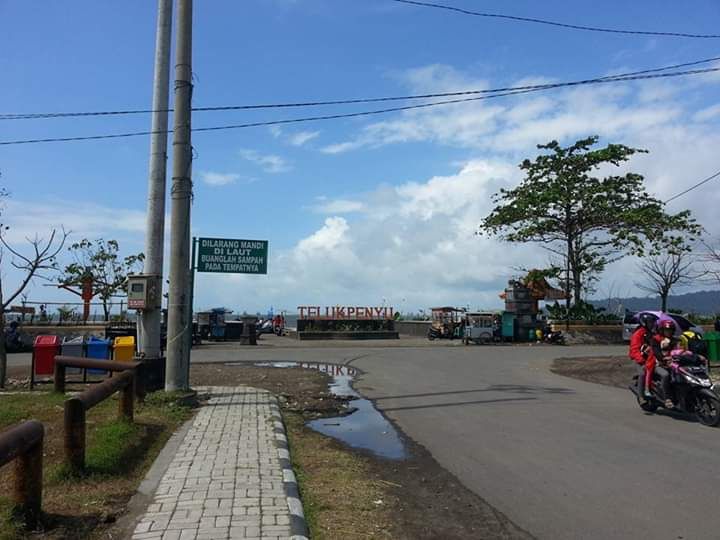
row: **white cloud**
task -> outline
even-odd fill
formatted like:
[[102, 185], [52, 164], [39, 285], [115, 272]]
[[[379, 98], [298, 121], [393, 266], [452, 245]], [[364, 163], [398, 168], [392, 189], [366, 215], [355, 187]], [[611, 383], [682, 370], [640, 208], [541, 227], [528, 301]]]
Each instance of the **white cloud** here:
[[471, 303], [474, 307], [499, 305], [498, 296], [512, 266], [534, 259], [534, 264], [544, 264], [546, 254], [533, 247], [500, 245], [496, 240], [475, 236], [479, 222], [491, 206], [490, 195], [499, 187], [517, 180], [519, 172], [515, 166], [495, 161], [475, 160], [464, 165], [456, 174], [436, 177], [423, 181], [405, 183], [395, 187], [380, 187], [359, 201], [365, 207], [358, 222], [351, 223], [337, 215], [327, 217], [320, 227], [288, 249], [275, 253], [269, 262], [273, 279], [253, 286], [241, 279], [227, 277], [233, 284], [233, 294], [247, 302], [256, 299], [290, 308], [309, 303], [381, 303], [382, 297], [400, 309], [402, 298], [412, 299], [413, 306], [427, 306], [439, 303]]
[[[339, 154], [353, 150], [418, 141], [463, 148], [468, 158], [451, 174], [389, 184], [376, 183], [376, 188], [351, 198], [319, 198], [311, 208], [329, 217], [289, 248], [271, 253], [270, 270], [274, 278], [262, 284], [239, 277], [228, 277], [239, 305], [249, 303], [281, 305], [291, 310], [300, 304], [379, 303], [384, 299], [399, 308], [403, 298], [408, 298], [408, 310], [440, 303], [500, 308], [499, 294], [517, 267], [542, 267], [548, 264], [548, 254], [535, 244], [504, 244], [496, 239], [475, 235], [479, 224], [492, 208], [491, 196], [503, 187], [514, 186], [523, 176], [517, 165], [523, 158], [537, 155], [536, 145], [556, 138], [565, 143], [596, 133], [602, 136], [601, 143], [618, 142], [649, 150], [649, 154], [638, 154], [620, 168], [608, 167], [608, 171], [622, 173], [631, 170], [645, 175], [648, 190], [663, 201], [718, 170], [717, 149], [720, 145], [720, 106], [687, 97], [694, 91], [719, 81], [711, 78], [670, 87], [663, 82], [592, 87], [463, 104], [410, 112], [362, 127], [352, 136], [321, 148], [322, 152]], [[419, 92], [489, 87], [488, 81], [476, 80], [448, 67], [430, 66], [405, 74], [410, 88]], [[714, 237], [720, 236], [717, 209], [720, 205], [720, 189], [710, 184], [669, 204], [669, 211], [676, 212], [689, 208]], [[627, 256], [605, 271], [601, 291], [611, 283], [621, 283], [620, 295], [635, 293], [636, 259]], [[354, 212], [352, 221], [340, 216]], [[217, 303], [225, 303], [225, 297], [217, 296]]]
[[693, 115], [693, 119], [697, 122], [703, 122], [714, 119], [720, 117], [720, 104], [716, 104], [701, 110], [697, 112]]
[[254, 150], [248, 149], [244, 149], [239, 152], [241, 157], [258, 165], [264, 172], [271, 173], [280, 173], [289, 171], [293, 168], [287, 163], [285, 159], [279, 156], [270, 154], [264, 155]]
[[346, 220], [341, 217], [330, 217], [325, 220], [323, 227], [311, 235], [299, 241], [295, 251], [299, 255], [311, 254], [315, 252], [331, 252], [348, 241], [346, 234], [349, 228]]
[[138, 234], [144, 234], [146, 224], [145, 211], [123, 208], [114, 208], [84, 202], [55, 199], [51, 202], [34, 202], [11, 199], [6, 202], [2, 215], [2, 221], [11, 228], [3, 234], [10, 243], [23, 243], [27, 237], [33, 237], [37, 234], [43, 235], [47, 230], [64, 228], [72, 232], [72, 236], [79, 238], [85, 237], [92, 238], [123, 235], [123, 236], [136, 238]]
[[[595, 133], [612, 138], [649, 132], [661, 125], [665, 126], [675, 121], [684, 121], [685, 101], [676, 97], [679, 93], [718, 83], [718, 78], [697, 78], [678, 81], [650, 81], [581, 87], [474, 101], [406, 111], [393, 118], [367, 124], [346, 140], [336, 141], [321, 149], [323, 153], [334, 154], [387, 145], [414, 142], [428, 142], [477, 150], [516, 152], [553, 138], [564, 139]], [[412, 93], [480, 90], [492, 87], [487, 80], [469, 77], [448, 66], [434, 65], [406, 71], [398, 78]], [[714, 107], [700, 112], [695, 121], [705, 121], [720, 114]], [[519, 85], [555, 82], [545, 78], [527, 78], [510, 84]]]
[[312, 206], [312, 210], [318, 213], [327, 214], [340, 214], [356, 212], [361, 212], [366, 209], [365, 203], [356, 200], [340, 199], [328, 200], [324, 197], [319, 197], [320, 203]]
[[316, 138], [320, 135], [320, 131], [301, 131], [303, 132], [296, 133], [289, 136], [289, 142], [294, 146], [302, 146], [308, 142]]
[[[466, 163], [453, 174], [406, 182], [396, 186], [381, 186], [356, 200], [322, 199], [318, 206], [363, 207], [352, 223], [337, 214], [327, 217], [321, 225], [290, 248], [271, 252], [270, 269], [272, 279], [260, 283], [239, 277], [225, 277], [232, 286], [213, 289], [234, 292], [215, 295], [208, 305], [236, 301], [238, 305], [272, 305], [294, 310], [297, 305], [347, 303], [380, 304], [383, 298], [400, 309], [403, 298], [409, 299], [404, 309], [426, 308], [438, 304], [469, 305], [473, 308], [501, 308], [499, 296], [509, 278], [516, 276], [518, 267], [546, 267], [549, 262], [548, 253], [535, 244], [511, 244], [475, 234], [480, 223], [493, 207], [491, 196], [501, 188], [516, 185], [523, 175], [512, 159], [493, 159], [474, 159]], [[638, 156], [631, 168], [647, 175], [649, 189], [664, 197], [683, 188], [680, 178], [697, 178], [714, 158], [711, 149], [692, 155], [700, 161], [679, 176], [689, 163], [675, 163], [675, 156], [693, 152], [698, 140], [691, 136], [670, 152], [680, 133], [664, 134], [661, 129], [658, 134], [667, 137], [652, 141], [653, 154]], [[714, 217], [720, 198], [719, 190], [708, 190], [699, 199], [691, 196], [669, 208], [677, 212], [690, 203], [703, 223], [709, 223], [714, 232], [720, 232]], [[603, 275], [603, 288], [609, 283], [623, 284], [622, 294], [633, 293], [634, 258], [626, 257]]]
[[[136, 253], [144, 250], [143, 242], [146, 224], [146, 212], [130, 208], [113, 207], [74, 200], [57, 199], [37, 201], [23, 200], [12, 198], [5, 202], [2, 214], [2, 223], [10, 227], [2, 233], [5, 240], [21, 253], [28, 254], [30, 247], [28, 239], [49, 240], [52, 230], [56, 229], [56, 241], [59, 240], [62, 228], [69, 234], [65, 247], [83, 238], [93, 239], [101, 238], [118, 240], [122, 254]], [[43, 280], [33, 280], [26, 290], [32, 301], [49, 301], [76, 302], [77, 298], [69, 293], [50, 287], [43, 287]], [[6, 287], [11, 289], [17, 286], [26, 275], [17, 270], [10, 265], [13, 256], [5, 251], [2, 261], [1, 271]], [[65, 248], [58, 254], [58, 262], [61, 267], [71, 262]], [[166, 227], [165, 240], [170, 240]], [[170, 222], [166, 217], [166, 226]]]
[[328, 154], [337, 154], [356, 149], [361, 147], [367, 144], [360, 140], [353, 142], [347, 142], [337, 143], [326, 146], [321, 149], [321, 152]]
[[242, 177], [238, 174], [232, 173], [221, 173], [208, 171], [206, 172], [199, 172], [200, 176], [203, 182], [211, 186], [223, 186], [235, 183]]

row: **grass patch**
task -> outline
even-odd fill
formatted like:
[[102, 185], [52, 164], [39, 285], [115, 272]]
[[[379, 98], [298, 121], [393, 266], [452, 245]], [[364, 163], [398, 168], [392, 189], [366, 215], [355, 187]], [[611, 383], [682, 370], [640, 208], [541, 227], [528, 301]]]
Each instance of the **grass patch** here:
[[373, 475], [364, 457], [343, 448], [336, 442], [307, 428], [301, 415], [287, 412], [284, 416], [286, 425], [293, 464], [311, 537], [315, 539], [348, 538], [391, 538], [393, 518], [386, 509], [388, 501], [387, 489]]
[[[148, 395], [145, 404], [135, 404], [135, 421], [131, 423], [118, 419], [118, 400], [116, 395], [102, 402], [87, 412], [86, 423], [86, 471], [80, 475], [74, 475], [64, 466], [64, 424], [63, 403], [67, 396], [36, 392], [0, 396], [0, 430], [24, 419], [37, 419], [45, 426], [43, 512], [44, 538], [100, 538], [107, 525], [123, 512], [126, 503], [135, 492], [145, 473], [172, 433], [192, 415], [191, 408], [177, 404], [177, 397], [160, 392]], [[12, 519], [10, 501], [0, 502], [0, 540], [13, 540], [31, 537], [37, 533], [29, 533], [17, 528], [17, 520]], [[12, 463], [0, 470], [0, 493], [8, 493], [13, 482]]]
[[14, 514], [13, 507], [10, 499], [4, 497], [0, 497], [0, 540], [13, 540], [20, 537], [23, 533], [23, 526]]
[[0, 394], [0, 430], [18, 422], [30, 419], [45, 417], [50, 410], [62, 410], [62, 406], [65, 396], [53, 393], [20, 393], [4, 395]]
[[14, 404], [8, 403], [0, 409], [0, 426], [4, 427], [14, 423], [16, 423], [23, 419], [24, 413], [21, 408]]
[[144, 430], [142, 426], [131, 423], [124, 420], [115, 420], [97, 427], [88, 438], [85, 457], [86, 469], [81, 475], [73, 471], [63, 463], [54, 468], [48, 479], [49, 483], [59, 483], [73, 481], [81, 481], [89, 476], [108, 477], [121, 475], [131, 472], [137, 461], [142, 459], [145, 448], [143, 441]]
[[86, 468], [92, 474], [112, 475], [124, 473], [130, 463], [125, 459], [128, 453], [132, 452], [136, 441], [141, 434], [141, 427], [126, 421], [118, 420], [99, 427], [96, 431], [92, 443], [86, 456]]

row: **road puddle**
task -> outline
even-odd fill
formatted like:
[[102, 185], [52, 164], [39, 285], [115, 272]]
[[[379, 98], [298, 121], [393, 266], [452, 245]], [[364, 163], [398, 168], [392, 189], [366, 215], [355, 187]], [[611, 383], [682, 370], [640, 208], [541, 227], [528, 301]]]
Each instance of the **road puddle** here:
[[333, 377], [333, 382], [330, 386], [330, 391], [336, 395], [354, 398], [349, 402], [352, 412], [344, 416], [324, 418], [309, 421], [306, 425], [315, 431], [339, 440], [352, 447], [369, 451], [377, 456], [394, 460], [401, 460], [407, 457], [406, 449], [396, 429], [374, 406], [371, 401], [361, 397], [352, 387], [352, 382], [358, 371], [351, 366], [342, 366], [329, 364], [288, 362], [269, 362], [253, 364], [259, 367], [291, 368], [296, 367], [318, 370]]

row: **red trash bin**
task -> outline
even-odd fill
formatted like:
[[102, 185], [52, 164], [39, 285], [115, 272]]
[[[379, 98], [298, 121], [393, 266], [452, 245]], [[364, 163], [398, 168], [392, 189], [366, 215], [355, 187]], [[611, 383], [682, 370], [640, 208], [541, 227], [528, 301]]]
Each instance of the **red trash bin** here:
[[60, 354], [61, 341], [59, 336], [49, 335], [38, 335], [34, 342], [33, 353], [34, 375], [52, 375], [54, 372], [54, 360], [55, 356]]

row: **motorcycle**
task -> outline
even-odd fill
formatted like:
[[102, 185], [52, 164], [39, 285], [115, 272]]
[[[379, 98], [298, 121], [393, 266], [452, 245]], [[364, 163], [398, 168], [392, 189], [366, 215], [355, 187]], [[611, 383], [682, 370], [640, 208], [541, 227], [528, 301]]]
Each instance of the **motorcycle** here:
[[550, 331], [543, 336], [543, 342], [550, 344], [562, 345], [566, 345], [566, 341], [564, 336], [561, 331]]
[[637, 382], [638, 378], [637, 373], [633, 378], [633, 383], [629, 388], [635, 395], [641, 409], [646, 412], [655, 413], [659, 407], [664, 407], [668, 398], [674, 406], [670, 409], [694, 415], [701, 424], [714, 428], [720, 424], [720, 398], [709, 376], [704, 357], [696, 354], [687, 352], [673, 356], [668, 369], [670, 373], [670, 393], [666, 396], [663, 388], [661, 378], [657, 373], [653, 374], [650, 391], [651, 397], [643, 397], [638, 394]]
[[427, 336], [430, 341], [432, 341], [436, 339], [439, 339], [443, 337], [443, 335], [440, 330], [434, 327], [430, 327], [428, 330]]

